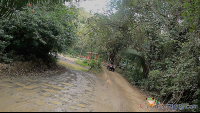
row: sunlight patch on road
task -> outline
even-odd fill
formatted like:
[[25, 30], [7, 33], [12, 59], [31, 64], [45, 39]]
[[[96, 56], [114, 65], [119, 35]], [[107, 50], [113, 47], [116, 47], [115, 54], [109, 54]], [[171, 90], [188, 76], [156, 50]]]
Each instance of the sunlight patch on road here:
[[34, 102], [38, 105], [42, 105], [41, 106], [45, 104], [45, 102]]
[[[41, 95], [46, 96], [50, 96], [50, 94], [44, 93]], [[46, 90], [47, 90], [47, 89], [46, 88]]]
[[74, 86], [72, 84], [60, 82], [63, 84], [69, 86]]
[[51, 103], [59, 105], [61, 105], [61, 103], [57, 101], [51, 101]]
[[88, 95], [86, 94], [82, 93], [84, 94], [82, 95]]
[[74, 106], [68, 106], [72, 109], [76, 109], [76, 107]]
[[89, 94], [93, 94], [91, 92], [87, 92]]
[[19, 83], [13, 83], [19, 86], [23, 86], [24, 87], [26, 85]]
[[66, 100], [62, 99], [61, 98], [56, 96], [56, 98], [62, 101], [67, 102]]
[[67, 96], [66, 96], [66, 98], [71, 98]]
[[0, 84], [1, 86], [8, 87], [12, 87], [12, 86], [5, 84]]
[[60, 87], [47, 84], [43, 83], [40, 83], [40, 84], [51, 87], [58, 89], [62, 89], [60, 90], [66, 89], [61, 87]]
[[82, 107], [86, 107], [86, 105], [81, 104], [77, 104], [77, 106]]
[[48, 89], [42, 89], [48, 92], [57, 93], [57, 91]]
[[82, 96], [82, 98], [86, 99], [86, 97]]

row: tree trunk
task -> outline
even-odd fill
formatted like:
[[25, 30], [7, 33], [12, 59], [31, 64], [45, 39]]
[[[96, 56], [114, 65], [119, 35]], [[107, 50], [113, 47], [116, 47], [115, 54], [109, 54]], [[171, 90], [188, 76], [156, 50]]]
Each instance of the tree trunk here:
[[146, 62], [144, 57], [142, 57], [142, 61], [144, 61], [142, 63], [143, 73], [142, 77], [145, 78], [147, 78], [148, 77], [149, 69], [147, 64], [146, 66]]
[[108, 51], [107, 53], [107, 58], [108, 56], [107, 62], [109, 62], [110, 57], [110, 53]]
[[143, 70], [143, 75], [142, 76], [143, 78], [147, 78], [148, 73], [148, 69], [147, 66], [142, 66]]
[[80, 53], [81, 56], [84, 46], [83, 45]]
[[119, 66], [119, 64], [122, 58], [118, 58], [117, 56], [117, 60], [116, 65]]

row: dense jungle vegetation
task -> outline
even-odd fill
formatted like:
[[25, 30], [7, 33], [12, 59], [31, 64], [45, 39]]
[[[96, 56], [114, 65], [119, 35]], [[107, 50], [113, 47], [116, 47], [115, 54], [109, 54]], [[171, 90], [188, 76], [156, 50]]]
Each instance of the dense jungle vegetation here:
[[[89, 51], [98, 53], [103, 56], [102, 59], [106, 62], [113, 61], [115, 65], [124, 67], [125, 71], [118, 70], [131, 84], [140, 88], [149, 93], [163, 103], [168, 103], [190, 105], [197, 105], [200, 107], [200, 24], [200, 0], [111, 0], [108, 5], [109, 9], [104, 14], [100, 13], [91, 14], [85, 11], [81, 8], [63, 5], [65, 1], [59, 0], [45, 0], [41, 2], [37, 0], [14, 0], [15, 2], [8, 0], [0, 0], [0, 62], [5, 63], [9, 63], [15, 61], [27, 61], [40, 58], [47, 62], [55, 61], [54, 56], [58, 53], [64, 53], [71, 54], [76, 57], [80, 55], [86, 56]], [[199, 109], [191, 109], [191, 111], [199, 111]], [[99, 64], [95, 62], [94, 69]]]

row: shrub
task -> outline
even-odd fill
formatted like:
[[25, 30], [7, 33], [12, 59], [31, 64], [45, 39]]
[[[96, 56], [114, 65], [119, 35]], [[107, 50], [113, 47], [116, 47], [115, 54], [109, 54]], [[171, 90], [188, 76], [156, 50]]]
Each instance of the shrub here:
[[[75, 38], [75, 30], [74, 26], [70, 23], [72, 18], [72, 16], [68, 10], [64, 6], [56, 5], [54, 11], [45, 11], [46, 7], [45, 6], [39, 7], [41, 8], [34, 7], [30, 7], [24, 8], [24, 11], [18, 11], [16, 15], [13, 16], [10, 20], [6, 18], [1, 19], [0, 22], [0, 51], [1, 61], [6, 61], [6, 56], [8, 61], [9, 57], [10, 59], [17, 60], [30, 60], [37, 59], [41, 58], [47, 61], [52, 61], [53, 56], [52, 55], [56, 56], [57, 52], [62, 52], [66, 50], [71, 43], [71, 39]], [[34, 10], [34, 13], [30, 13], [30, 12]], [[68, 19], [65, 18], [67, 17]]]

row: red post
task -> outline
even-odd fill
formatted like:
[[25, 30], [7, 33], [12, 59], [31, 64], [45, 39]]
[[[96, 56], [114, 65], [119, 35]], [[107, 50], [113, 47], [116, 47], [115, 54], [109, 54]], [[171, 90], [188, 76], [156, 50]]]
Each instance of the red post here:
[[95, 55], [95, 60], [97, 60], [98, 56], [99, 55]]
[[88, 61], [89, 59], [90, 61], [91, 53], [89, 53], [88, 57]]

